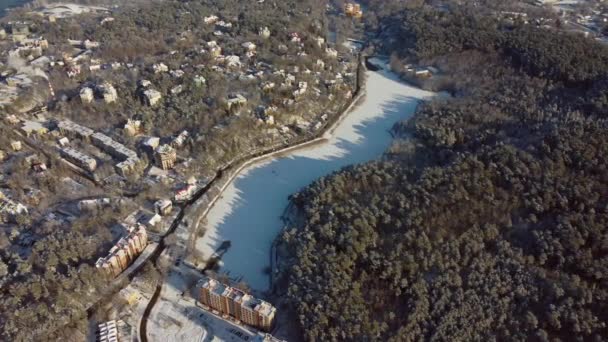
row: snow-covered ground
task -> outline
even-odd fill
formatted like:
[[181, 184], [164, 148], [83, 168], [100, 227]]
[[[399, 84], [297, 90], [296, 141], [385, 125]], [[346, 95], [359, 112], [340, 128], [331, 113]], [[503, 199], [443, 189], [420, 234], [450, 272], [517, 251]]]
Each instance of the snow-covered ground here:
[[201, 275], [181, 263], [180, 267], [174, 267], [163, 285], [159, 299], [151, 311], [147, 324], [147, 337], [149, 341], [158, 341], [177, 342], [184, 341], [203, 342], [220, 341], [243, 342], [252, 340], [256, 332], [245, 326], [236, 324], [228, 320], [223, 319], [203, 309], [197, 301], [188, 292], [195, 285], [191, 282]]
[[207, 231], [204, 237], [197, 240], [196, 247], [206, 258], [211, 257], [222, 243], [230, 241], [230, 248], [222, 257], [222, 270], [234, 278], [241, 278], [255, 290], [266, 290], [270, 280], [263, 270], [269, 266], [271, 243], [282, 228], [280, 217], [288, 202], [288, 196], [306, 186], [318, 178], [348, 165], [365, 162], [379, 157], [391, 143], [392, 138], [388, 132], [395, 122], [411, 116], [420, 100], [427, 98], [434, 94], [398, 81], [395, 75], [386, 71], [375, 72], [367, 71], [366, 96], [362, 104], [349, 113], [334, 131], [327, 143], [261, 162], [244, 169], [226, 189], [207, 216]]

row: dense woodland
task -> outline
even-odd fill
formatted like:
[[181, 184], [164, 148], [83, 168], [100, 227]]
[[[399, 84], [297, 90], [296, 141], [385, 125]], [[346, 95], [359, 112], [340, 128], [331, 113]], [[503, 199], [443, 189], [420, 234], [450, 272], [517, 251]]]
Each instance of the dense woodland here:
[[608, 49], [590, 39], [528, 25], [504, 27], [497, 21], [468, 8], [443, 11], [412, 9], [380, 20], [400, 23], [392, 51], [403, 61], [433, 64], [443, 72], [443, 88], [455, 96], [422, 104], [412, 120], [395, 124], [395, 132], [399, 137], [381, 160], [348, 168], [321, 179], [293, 197], [306, 223], [283, 234], [283, 239], [294, 252], [294, 264], [289, 270], [289, 293], [306, 340], [393, 341], [445, 340], [452, 341], [603, 341], [608, 335], [608, 148], [606, 124], [608, 93]]

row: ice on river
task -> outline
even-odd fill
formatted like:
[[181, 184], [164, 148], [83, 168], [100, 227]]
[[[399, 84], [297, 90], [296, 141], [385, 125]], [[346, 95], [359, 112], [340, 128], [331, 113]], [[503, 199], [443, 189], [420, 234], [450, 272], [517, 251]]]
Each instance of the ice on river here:
[[254, 289], [265, 290], [269, 284], [268, 276], [262, 271], [270, 264], [270, 249], [272, 242], [283, 226], [280, 217], [288, 202], [288, 196], [306, 186], [318, 178], [351, 164], [362, 163], [379, 157], [389, 146], [392, 139], [389, 131], [395, 122], [411, 117], [419, 101], [434, 94], [398, 81], [395, 75], [386, 71], [374, 72], [368, 70], [365, 101], [349, 113], [334, 131], [327, 143], [296, 151], [280, 157], [267, 160], [243, 169], [228, 187], [207, 216], [207, 233], [196, 242], [196, 247], [207, 259], [227, 240], [232, 244], [222, 258], [222, 272], [229, 272], [231, 277], [240, 277]]

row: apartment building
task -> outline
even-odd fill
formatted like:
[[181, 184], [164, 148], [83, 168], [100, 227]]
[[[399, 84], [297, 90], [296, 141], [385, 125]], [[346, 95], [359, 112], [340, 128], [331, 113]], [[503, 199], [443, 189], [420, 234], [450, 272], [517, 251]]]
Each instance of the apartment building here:
[[136, 152], [117, 142], [104, 134], [98, 132], [91, 135], [91, 140], [93, 144], [105, 152], [118, 159], [122, 159], [123, 160], [115, 165], [116, 170], [120, 175], [125, 176], [134, 171], [140, 160]]
[[132, 332], [132, 328], [122, 320], [113, 320], [111, 321], [105, 322], [98, 325], [96, 337], [96, 341], [101, 342], [116, 342], [129, 341], [129, 342], [133, 340]]
[[73, 163], [79, 167], [86, 170], [90, 172], [94, 172], [97, 167], [97, 160], [81, 152], [71, 148], [66, 147], [61, 149], [60, 150], [60, 155], [67, 160]]
[[154, 157], [156, 164], [164, 170], [172, 169], [174, 166], [177, 159], [177, 155], [175, 149], [169, 145], [162, 145], [157, 148], [155, 152]]
[[107, 256], [98, 259], [96, 263], [96, 267], [101, 270], [110, 278], [115, 278], [133, 262], [145, 248], [147, 244], [148, 238], [146, 230], [143, 225], [136, 225], [128, 229], [128, 235], [120, 239], [110, 250]]
[[91, 135], [95, 133], [92, 129], [77, 124], [69, 120], [65, 120], [58, 123], [58, 128], [62, 134], [72, 138], [76, 137], [84, 140], [88, 141]]
[[221, 314], [230, 316], [246, 324], [265, 331], [271, 331], [276, 313], [276, 308], [269, 303], [257, 298], [240, 290], [224, 284], [213, 278], [205, 277], [199, 281], [200, 295], [200, 302], [206, 306], [221, 313]]

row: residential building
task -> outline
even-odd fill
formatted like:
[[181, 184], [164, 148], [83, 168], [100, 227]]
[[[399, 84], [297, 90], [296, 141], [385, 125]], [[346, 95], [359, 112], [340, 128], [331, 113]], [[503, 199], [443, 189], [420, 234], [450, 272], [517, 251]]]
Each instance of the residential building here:
[[173, 95], [178, 95], [183, 92], [183, 85], [180, 84], [175, 86], [170, 89], [170, 93]]
[[246, 42], [242, 44], [242, 47], [249, 51], [255, 51], [257, 47], [254, 43], [250, 42]]
[[132, 332], [132, 328], [122, 320], [112, 320], [99, 324], [96, 335], [96, 342], [129, 342], [133, 341]]
[[162, 199], [164, 200], [160, 200], [156, 201], [154, 205], [156, 213], [162, 216], [166, 216], [170, 214], [172, 211], [172, 203], [171, 201], [167, 199]]
[[181, 148], [184, 144], [189, 135], [188, 131], [187, 130], [183, 130], [172, 142], [171, 145], [176, 148]]
[[214, 15], [212, 15], [210, 16], [204, 17], [203, 20], [205, 24], [215, 24], [219, 19], [220, 18]]
[[125, 176], [134, 171], [140, 160], [136, 152], [117, 142], [102, 133], [93, 133], [90, 137], [93, 144], [102, 150], [114, 157], [123, 160], [115, 165], [116, 170], [120, 175]]
[[206, 79], [203, 76], [197, 75], [195, 77], [194, 75], [193, 81], [196, 87], [197, 86], [201, 86], [205, 84], [206, 83]]
[[196, 186], [193, 184], [188, 184], [187, 186], [176, 191], [174, 198], [176, 202], [183, 202], [189, 200], [196, 190]]
[[68, 147], [63, 147], [65, 148], [60, 149], [60, 155], [64, 158], [70, 162], [83, 169], [90, 172], [94, 172], [97, 167], [97, 161], [93, 158], [72, 148]]
[[143, 94], [145, 103], [149, 106], [153, 106], [155, 105], [161, 100], [162, 96], [160, 92], [156, 90], [152, 89], [146, 89]]
[[20, 130], [25, 136], [29, 137], [33, 135], [38, 135], [40, 136], [45, 134], [48, 133], [48, 129], [41, 123], [36, 121], [25, 120]]
[[94, 94], [93, 89], [92, 89], [89, 87], [85, 87], [80, 90], [79, 95], [82, 103], [91, 103], [94, 99]]
[[92, 129], [77, 124], [69, 120], [65, 120], [58, 123], [58, 127], [61, 133], [65, 135], [73, 138], [74, 137], [82, 139], [89, 142], [90, 137], [95, 133]]
[[325, 43], [325, 39], [322, 37], [316, 37], [315, 40], [319, 48], [323, 47], [323, 46]]
[[140, 87], [143, 88], [147, 88], [152, 85], [152, 82], [148, 80], [143, 79], [145, 80], [141, 80], [138, 82]]
[[331, 58], [337, 58], [338, 54], [337, 50], [336, 50], [332, 48], [326, 48], [326, 55]]
[[242, 64], [240, 60], [240, 57], [235, 55], [225, 56], [225, 63], [226, 67], [231, 68], [239, 68], [243, 65]]
[[263, 27], [258, 30], [258, 35], [263, 38], [266, 39], [270, 37], [271, 33], [268, 27]]
[[414, 75], [419, 78], [428, 78], [432, 76], [432, 75], [431, 71], [427, 68], [421, 68], [414, 71]]
[[201, 294], [200, 301], [211, 308], [216, 310], [221, 313], [225, 313], [224, 299], [223, 294], [226, 286], [220, 282], [214, 279], [209, 278], [208, 281], [201, 284]]
[[174, 167], [177, 157], [175, 149], [169, 145], [165, 144], [166, 145], [162, 145], [156, 149], [154, 156], [156, 164], [164, 170], [170, 169]]
[[20, 151], [22, 149], [22, 145], [21, 141], [12, 140], [10, 143], [12, 149], [16, 152], [16, 151]]
[[8, 23], [11, 31], [13, 41], [15, 42], [19, 42], [25, 40], [30, 33], [30, 28], [28, 23], [26, 22], [21, 21], [17, 21], [15, 22], [10, 22]]
[[157, 73], [168, 72], [169, 70], [168, 66], [163, 63], [157, 63], [152, 66], [153, 71], [157, 74]]
[[205, 277], [199, 281], [200, 295], [200, 302], [204, 305], [212, 309], [217, 311], [221, 314], [230, 316], [246, 324], [265, 331], [271, 331], [276, 313], [276, 308], [269, 303], [257, 298], [238, 289], [229, 286], [209, 277]]
[[125, 133], [129, 136], [135, 136], [141, 134], [143, 129], [142, 124], [140, 120], [134, 120], [128, 119], [126, 124], [124, 125], [124, 129]]
[[31, 167], [34, 171], [38, 173], [42, 173], [46, 171], [48, 169], [45, 163], [39, 162], [34, 162]]
[[77, 205], [78, 209], [82, 212], [92, 212], [100, 210], [106, 207], [110, 207], [111, 203], [111, 199], [109, 198], [97, 198], [99, 199], [81, 200], [79, 201]]
[[360, 4], [352, 3], [346, 3], [344, 9], [345, 14], [352, 17], [357, 18], [361, 18], [363, 14]]
[[274, 82], [267, 81], [263, 83], [262, 84], [262, 90], [265, 92], [269, 92], [273, 89], [274, 89], [276, 85], [275, 84]]
[[154, 227], [156, 226], [162, 221], [162, 217], [158, 214], [154, 214], [154, 215], [147, 218], [145, 222], [146, 226], [149, 227]]
[[290, 40], [291, 42], [296, 43], [301, 43], [301, 38], [298, 32], [293, 32], [289, 34]]
[[159, 145], [160, 143], [160, 138], [156, 137], [151, 137], [147, 139], [146, 140], [143, 144], [144, 148], [150, 153], [153, 153]]
[[118, 98], [116, 89], [109, 83], [105, 82], [103, 83], [97, 87], [97, 90], [106, 103], [111, 103], [115, 102]]
[[228, 111], [237, 110], [241, 107], [247, 103], [247, 99], [242, 95], [241, 94], [237, 94], [229, 97], [226, 101], [226, 108]]
[[101, 133], [98, 132], [91, 135], [91, 140], [93, 144], [102, 150], [116, 158], [123, 159], [137, 159], [138, 157], [136, 152], [115, 141], [111, 138]]
[[185, 72], [183, 70], [179, 70], [180, 69], [176, 70], [172, 70], [170, 71], [170, 75], [175, 78], [180, 78], [184, 76]]
[[128, 235], [120, 239], [110, 250], [110, 251], [106, 257], [99, 258], [96, 263], [96, 267], [102, 271], [110, 278], [115, 278], [130, 265], [145, 248], [148, 241], [147, 231], [143, 225], [138, 224], [129, 228], [128, 229]]

